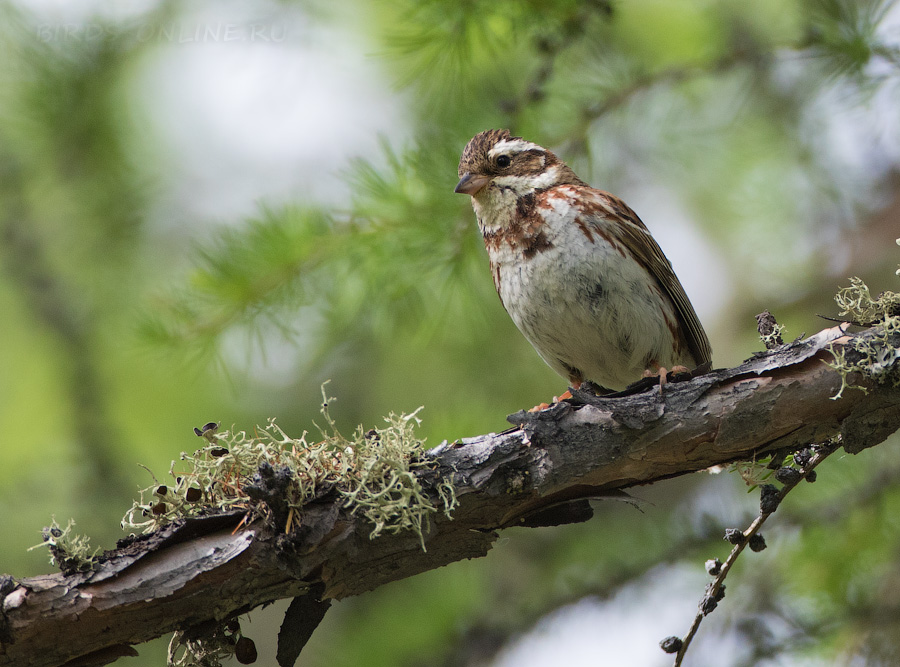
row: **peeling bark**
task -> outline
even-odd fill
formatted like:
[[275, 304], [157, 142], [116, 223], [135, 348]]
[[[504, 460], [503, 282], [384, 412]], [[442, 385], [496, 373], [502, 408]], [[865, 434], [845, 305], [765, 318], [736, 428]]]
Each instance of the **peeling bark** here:
[[[573, 399], [540, 412], [511, 415], [514, 429], [442, 444], [430, 452], [441, 476], [453, 475], [459, 503], [452, 520], [437, 514], [426, 536], [427, 552], [414, 534], [383, 535], [370, 541], [370, 526], [328, 500], [308, 505], [298, 534], [279, 534], [260, 522], [240, 527], [242, 514], [228, 514], [178, 522], [107, 554], [94, 572], [40, 576], [21, 580], [0, 577], [0, 666], [102, 665], [130, 652], [131, 646], [176, 630], [197, 631], [276, 599], [313, 595], [322, 601], [350, 596], [454, 561], [486, 555], [501, 529], [513, 525], [542, 525], [582, 521], [591, 516], [585, 498], [621, 494], [624, 489], [779, 450], [797, 448], [841, 433], [846, 451], [854, 453], [879, 443], [900, 427], [900, 389], [868, 384], [869, 393], [848, 389], [840, 400], [831, 400], [841, 386], [840, 376], [823, 362], [832, 360], [827, 346], [845, 344], [849, 338], [840, 326], [761, 354], [739, 366], [631, 396], [599, 398], [576, 392]], [[286, 646], [285, 654], [296, 654], [297, 646]]]

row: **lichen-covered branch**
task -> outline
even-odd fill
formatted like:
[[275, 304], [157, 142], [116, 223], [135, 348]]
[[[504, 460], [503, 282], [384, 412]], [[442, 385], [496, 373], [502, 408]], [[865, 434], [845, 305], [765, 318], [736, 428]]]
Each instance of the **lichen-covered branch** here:
[[485, 555], [502, 528], [515, 525], [545, 525], [585, 520], [591, 513], [586, 498], [621, 493], [628, 488], [775, 451], [795, 449], [840, 434], [846, 450], [854, 453], [877, 444], [900, 427], [900, 389], [851, 368], [847, 383], [867, 390], [846, 389], [839, 400], [832, 400], [844, 383], [831, 351], [866, 349], [866, 341], [891, 342], [877, 329], [849, 335], [843, 325], [759, 354], [737, 367], [625, 397], [600, 398], [576, 392], [575, 397], [541, 412], [513, 414], [511, 429], [438, 446], [423, 456], [428, 464], [412, 468], [425, 497], [452, 480], [457, 504], [450, 517], [441, 512], [430, 513], [423, 531], [425, 551], [415, 530], [385, 531], [372, 540], [372, 520], [347, 505], [346, 493], [323, 493], [286, 512], [296, 515], [279, 523], [269, 519], [275, 512], [249, 512], [244, 506], [213, 516], [178, 519], [107, 554], [89, 570], [24, 579], [0, 578], [0, 666], [99, 665], [129, 653], [132, 646], [177, 629], [185, 638], [201, 637], [256, 606], [282, 598], [340, 599], [458, 560]]

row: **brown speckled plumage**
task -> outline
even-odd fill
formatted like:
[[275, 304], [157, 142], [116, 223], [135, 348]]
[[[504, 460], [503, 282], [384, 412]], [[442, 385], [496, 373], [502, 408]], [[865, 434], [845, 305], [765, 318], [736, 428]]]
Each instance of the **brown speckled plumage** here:
[[640, 378], [642, 372], [680, 364], [691, 368], [709, 365], [712, 353], [705, 332], [669, 262], [639, 217], [620, 198], [588, 186], [552, 152], [503, 130], [489, 130], [476, 135], [464, 149], [459, 165], [457, 192], [470, 194], [490, 260], [492, 276], [502, 303], [525, 336], [547, 363], [576, 386], [586, 379], [609, 388], [620, 388]]

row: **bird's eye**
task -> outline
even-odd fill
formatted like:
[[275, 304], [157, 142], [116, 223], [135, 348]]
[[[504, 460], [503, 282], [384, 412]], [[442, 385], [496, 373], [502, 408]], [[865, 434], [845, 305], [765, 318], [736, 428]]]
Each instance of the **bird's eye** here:
[[507, 155], [501, 155], [497, 157], [496, 162], [497, 166], [501, 168], [505, 168], [509, 166], [511, 162], [511, 158]]

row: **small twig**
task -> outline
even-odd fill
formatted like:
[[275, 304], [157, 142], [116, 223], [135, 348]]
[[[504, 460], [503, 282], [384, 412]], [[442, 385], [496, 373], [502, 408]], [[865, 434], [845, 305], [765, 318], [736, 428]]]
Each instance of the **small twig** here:
[[764, 485], [761, 489], [760, 513], [745, 531], [729, 530], [724, 538], [735, 544], [725, 563], [720, 564], [713, 560], [707, 570], [716, 577], [706, 588], [706, 593], [699, 605], [699, 610], [683, 640], [668, 638], [661, 643], [666, 648], [678, 647], [673, 667], [680, 667], [687, 651], [704, 617], [714, 610], [724, 595], [724, 581], [728, 573], [745, 547], [749, 545], [751, 549], [758, 551], [765, 547], [765, 543], [758, 531], [788, 493], [803, 480], [814, 481], [815, 477], [814, 468], [841, 446], [840, 437], [798, 452], [793, 457], [799, 468], [783, 467], [778, 470], [775, 476], [783, 485], [780, 491], [772, 485]]

